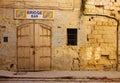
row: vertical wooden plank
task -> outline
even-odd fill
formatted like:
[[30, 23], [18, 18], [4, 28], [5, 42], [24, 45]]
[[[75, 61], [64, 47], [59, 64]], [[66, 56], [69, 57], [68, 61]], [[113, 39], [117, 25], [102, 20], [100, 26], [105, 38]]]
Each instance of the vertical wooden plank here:
[[0, 5], [3, 5], [3, 0], [0, 0]]

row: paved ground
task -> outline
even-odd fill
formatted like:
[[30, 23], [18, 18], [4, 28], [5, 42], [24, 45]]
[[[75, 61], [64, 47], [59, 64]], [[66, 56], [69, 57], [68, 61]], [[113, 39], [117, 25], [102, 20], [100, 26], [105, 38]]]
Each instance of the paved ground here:
[[19, 73], [7, 71], [1, 70], [0, 73], [0, 83], [120, 83], [120, 72], [114, 71], [50, 71], [34, 72], [17, 72]]
[[103, 77], [110, 78], [120, 78], [120, 72], [114, 71], [49, 71], [35, 72], [17, 72], [19, 73], [7, 71], [1, 70], [0, 72], [0, 76], [9, 77], [32, 77], [47, 78], [62, 77], [67, 77], [82, 78], [90, 77], [103, 78]]
[[15, 82], [11, 81], [12, 82], [8, 81], [10, 82], [5, 81], [7, 82], [4, 81], [0, 82], [1, 83], [120, 83], [118, 82], [49, 82], [37, 81], [38, 82], [34, 81], [13, 81]]

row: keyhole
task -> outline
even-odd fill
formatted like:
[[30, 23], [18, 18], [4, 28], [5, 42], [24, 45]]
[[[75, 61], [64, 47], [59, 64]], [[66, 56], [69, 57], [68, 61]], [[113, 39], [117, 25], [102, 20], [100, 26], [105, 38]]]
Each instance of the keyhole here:
[[33, 55], [35, 55], [35, 51], [33, 51]]

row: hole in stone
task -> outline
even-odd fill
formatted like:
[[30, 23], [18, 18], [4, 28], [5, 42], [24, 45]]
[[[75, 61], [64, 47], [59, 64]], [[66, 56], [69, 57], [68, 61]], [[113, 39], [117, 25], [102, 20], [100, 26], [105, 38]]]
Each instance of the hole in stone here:
[[99, 61], [96, 61], [97, 64]]
[[120, 14], [120, 10], [118, 10], [119, 15]]
[[92, 20], [94, 17], [91, 17]]
[[10, 68], [13, 68], [14, 66], [14, 64], [12, 64], [11, 63]]
[[87, 41], [89, 41], [89, 38], [87, 38]]
[[95, 7], [103, 8], [105, 6], [103, 5], [95, 5]]
[[2, 28], [6, 28], [6, 26], [0, 26]]
[[57, 28], [61, 28], [61, 26], [57, 26]]
[[88, 20], [91, 21], [91, 19]]

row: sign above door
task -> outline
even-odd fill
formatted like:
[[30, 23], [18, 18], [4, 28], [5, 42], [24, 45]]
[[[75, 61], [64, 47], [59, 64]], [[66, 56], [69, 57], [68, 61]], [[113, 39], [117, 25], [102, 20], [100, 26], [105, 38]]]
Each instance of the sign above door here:
[[14, 11], [15, 19], [54, 19], [54, 11], [52, 10], [45, 10], [31, 9], [15, 9]]

